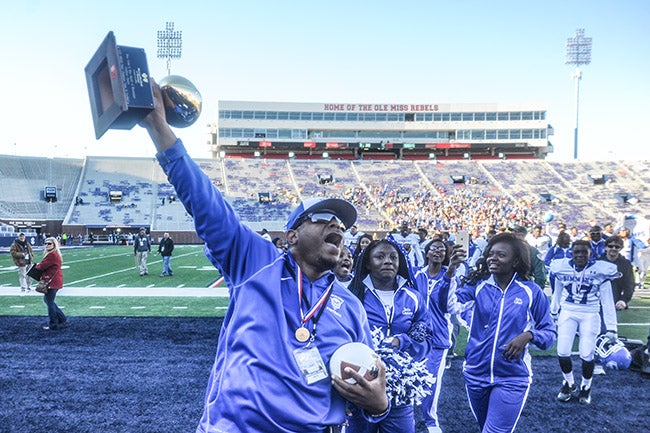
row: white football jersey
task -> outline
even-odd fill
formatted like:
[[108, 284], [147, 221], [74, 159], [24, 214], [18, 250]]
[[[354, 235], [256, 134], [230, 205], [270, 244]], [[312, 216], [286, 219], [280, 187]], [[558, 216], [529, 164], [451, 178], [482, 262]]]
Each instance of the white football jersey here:
[[565, 258], [552, 261], [550, 267], [550, 272], [555, 276], [555, 291], [552, 297], [551, 308], [551, 313], [556, 315], [560, 308], [572, 311], [582, 311], [599, 312], [602, 303], [605, 322], [609, 330], [611, 324], [615, 325], [616, 321], [612, 290], [610, 281], [621, 276], [615, 264], [600, 260], [590, 263], [583, 269], [579, 271], [575, 269], [573, 259]]

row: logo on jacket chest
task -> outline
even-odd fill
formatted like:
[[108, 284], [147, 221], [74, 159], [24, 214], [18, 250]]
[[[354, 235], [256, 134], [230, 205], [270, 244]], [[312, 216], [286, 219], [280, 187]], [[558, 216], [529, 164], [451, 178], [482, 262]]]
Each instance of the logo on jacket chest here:
[[329, 301], [328, 306], [328, 310], [332, 312], [334, 314], [339, 317], [341, 317], [341, 314], [339, 312], [340, 308], [342, 307], [344, 303], [343, 299], [336, 295], [331, 295]]

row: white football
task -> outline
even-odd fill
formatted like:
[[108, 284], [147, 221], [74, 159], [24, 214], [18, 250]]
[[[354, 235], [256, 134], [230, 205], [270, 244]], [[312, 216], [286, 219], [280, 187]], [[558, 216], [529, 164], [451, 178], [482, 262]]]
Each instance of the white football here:
[[359, 342], [353, 342], [347, 343], [339, 347], [333, 354], [329, 362], [329, 366], [331, 374], [338, 376], [350, 384], [355, 384], [356, 380], [348, 373], [344, 372], [346, 367], [350, 367], [362, 375], [368, 380], [372, 380], [377, 377], [378, 371], [375, 361], [379, 356], [367, 345]]

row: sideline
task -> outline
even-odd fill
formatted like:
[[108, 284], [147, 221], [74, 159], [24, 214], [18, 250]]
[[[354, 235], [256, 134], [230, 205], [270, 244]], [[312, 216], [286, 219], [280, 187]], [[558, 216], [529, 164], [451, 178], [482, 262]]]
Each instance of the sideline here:
[[[64, 287], [57, 295], [57, 297], [77, 296], [78, 297], [117, 297], [122, 296], [127, 297], [131, 296], [146, 297], [228, 297], [228, 287], [209, 288], [183, 287], [156, 288], [140, 287]], [[28, 294], [21, 294], [19, 286], [4, 286], [0, 288], [0, 296], [42, 296], [33, 290]]]

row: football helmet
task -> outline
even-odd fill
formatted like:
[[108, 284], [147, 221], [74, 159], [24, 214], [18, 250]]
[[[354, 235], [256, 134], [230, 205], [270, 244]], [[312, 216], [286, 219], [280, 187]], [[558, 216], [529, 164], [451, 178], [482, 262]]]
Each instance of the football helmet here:
[[621, 369], [628, 369], [632, 361], [631, 354], [625, 346], [624, 343], [617, 339], [613, 344], [604, 334], [597, 337], [596, 344], [596, 354], [606, 368], [622, 370]]

